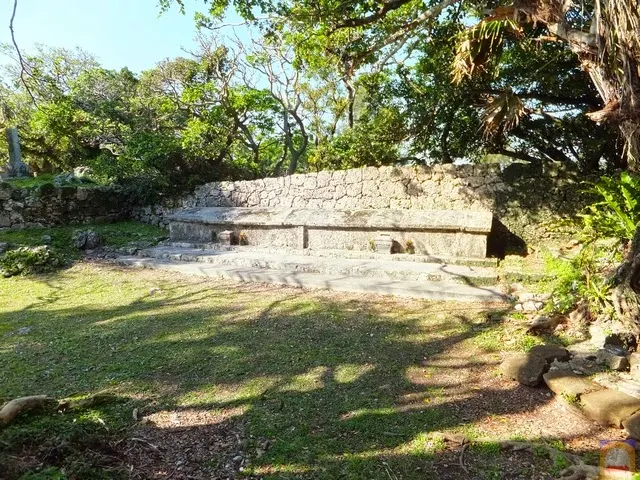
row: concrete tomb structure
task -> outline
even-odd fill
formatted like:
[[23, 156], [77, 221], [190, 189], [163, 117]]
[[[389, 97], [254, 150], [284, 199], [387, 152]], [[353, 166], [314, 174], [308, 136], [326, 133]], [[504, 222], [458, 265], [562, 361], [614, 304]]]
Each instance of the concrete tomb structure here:
[[138, 252], [138, 256], [122, 257], [118, 260], [122, 264], [214, 278], [361, 293], [393, 295], [427, 299], [484, 302], [501, 302], [505, 297], [497, 285], [496, 259], [487, 257], [487, 241], [493, 225], [493, 212], [486, 210], [446, 210], [375, 208], [320, 208], [307, 203], [302, 206], [192, 206], [174, 211], [165, 217], [169, 224], [170, 238], [164, 244]]
[[493, 217], [490, 211], [419, 210], [370, 209], [356, 210], [333, 210], [300, 208], [244, 207], [205, 207], [186, 209], [170, 216], [170, 241], [175, 242], [187, 242], [199, 244], [244, 244], [254, 246], [320, 251], [325, 250], [376, 251], [380, 253], [411, 253], [447, 257], [484, 258], [487, 252], [487, 239], [491, 230]]

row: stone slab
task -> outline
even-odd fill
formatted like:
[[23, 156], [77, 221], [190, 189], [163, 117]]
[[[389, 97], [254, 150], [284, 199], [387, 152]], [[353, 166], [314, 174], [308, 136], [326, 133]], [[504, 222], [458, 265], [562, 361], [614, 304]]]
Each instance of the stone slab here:
[[497, 271], [492, 268], [417, 262], [401, 262], [382, 259], [356, 259], [315, 256], [289, 252], [280, 253], [245, 250], [206, 250], [165, 246], [161, 246], [142, 250], [140, 255], [154, 258], [205, 263], [246, 268], [265, 268], [273, 270], [286, 270], [310, 273], [365, 277], [372, 277], [399, 280], [424, 281], [448, 281], [459, 283], [482, 285], [493, 285], [497, 283]]
[[601, 424], [621, 427], [623, 422], [640, 410], [640, 400], [624, 393], [615, 390], [607, 389], [597, 391], [582, 395], [580, 399], [583, 413], [589, 418]]
[[543, 375], [544, 383], [557, 395], [563, 395], [576, 398], [581, 396], [586, 393], [601, 390], [601, 386], [585, 377], [579, 376], [570, 371], [556, 370], [547, 372]]
[[204, 207], [202, 208], [189, 208], [168, 217], [172, 221], [217, 225], [268, 226], [296, 226], [386, 230], [417, 230], [467, 232], [488, 234], [492, 229], [493, 215], [490, 211], [432, 210], [405, 210], [383, 209], [343, 210], [257, 207], [252, 208], [240, 207]]
[[476, 287], [448, 282], [408, 281], [401, 281], [384, 278], [373, 278], [307, 273], [296, 271], [273, 270], [260, 268], [245, 268], [161, 259], [124, 256], [116, 260], [119, 264], [145, 268], [158, 269], [183, 274], [225, 279], [241, 282], [252, 282], [283, 285], [295, 287], [332, 290], [336, 291], [399, 296], [431, 300], [449, 300], [488, 303], [504, 302], [507, 298], [498, 290], [487, 287]]
[[[416, 253], [422, 255], [438, 255], [482, 258], [486, 256], [487, 248], [487, 234], [447, 231], [387, 231], [390, 235], [397, 250], [402, 251], [409, 240], [413, 243]], [[335, 249], [363, 251], [370, 250], [370, 243], [378, 234], [377, 230], [363, 229], [320, 228], [312, 227], [307, 230], [307, 247], [313, 250]]]
[[498, 266], [498, 258], [457, 257], [444, 255], [430, 255], [399, 253], [391, 255], [378, 253], [371, 251], [361, 251], [329, 249], [316, 250], [302, 247], [290, 248], [275, 248], [267, 246], [242, 246], [234, 245], [228, 246], [210, 242], [174, 242], [169, 241], [161, 243], [164, 246], [205, 250], [218, 250], [284, 254], [317, 256], [317, 257], [354, 259], [420, 263], [432, 263], [454, 265], [460, 265], [472, 267], [490, 267], [494, 268]]

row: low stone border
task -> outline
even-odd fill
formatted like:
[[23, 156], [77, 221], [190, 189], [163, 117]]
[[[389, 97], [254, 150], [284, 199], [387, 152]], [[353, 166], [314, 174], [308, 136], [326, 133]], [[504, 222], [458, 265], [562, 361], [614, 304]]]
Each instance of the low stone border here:
[[[624, 428], [630, 437], [640, 440], [640, 395], [634, 396], [615, 388], [611, 388], [595, 381], [588, 375], [581, 375], [574, 372], [574, 365], [579, 373], [584, 371], [577, 366], [591, 363], [595, 366], [596, 362], [613, 368], [617, 367], [621, 370], [628, 367], [628, 363], [622, 362], [619, 355], [603, 348], [593, 360], [577, 356], [571, 359], [571, 353], [563, 347], [548, 345], [534, 347], [528, 352], [509, 356], [502, 363], [500, 368], [503, 375], [524, 385], [534, 387], [544, 383], [571, 411], [579, 413], [588, 419], [603, 425]], [[637, 361], [636, 354], [632, 354], [631, 362], [634, 366]], [[616, 381], [607, 384], [615, 387]]]

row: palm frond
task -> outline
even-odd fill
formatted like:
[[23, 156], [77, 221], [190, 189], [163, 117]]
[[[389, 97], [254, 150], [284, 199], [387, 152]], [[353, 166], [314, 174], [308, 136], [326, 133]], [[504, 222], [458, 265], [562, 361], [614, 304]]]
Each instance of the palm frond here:
[[519, 97], [510, 89], [498, 95], [493, 96], [488, 99], [482, 116], [484, 133], [488, 137], [496, 136], [500, 133], [511, 130], [517, 126], [521, 118], [525, 115], [526, 111], [525, 105]]
[[486, 66], [494, 55], [499, 51], [508, 35], [518, 37], [522, 36], [522, 30], [515, 18], [515, 10], [510, 7], [502, 7], [495, 10], [493, 14], [474, 26], [462, 32], [460, 40], [457, 46], [452, 68], [454, 83], [459, 84], [466, 78], [470, 77], [479, 70], [485, 70]]

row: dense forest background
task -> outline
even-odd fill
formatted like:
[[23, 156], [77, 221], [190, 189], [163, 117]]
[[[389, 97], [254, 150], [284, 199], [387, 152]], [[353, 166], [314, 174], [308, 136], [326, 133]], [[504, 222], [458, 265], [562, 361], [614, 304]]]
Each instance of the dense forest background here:
[[[630, 156], [625, 154], [625, 137], [619, 121], [593, 116], [612, 107], [573, 41], [566, 41], [571, 31], [588, 32], [596, 18], [595, 3], [551, 5], [562, 10], [562, 30], [543, 17], [539, 8], [471, 1], [422, 2], [414, 0], [335, 2], [230, 2], [221, 0], [203, 4], [209, 10], [196, 16], [198, 48], [179, 58], [167, 59], [146, 72], [104, 69], [90, 52], [42, 46], [19, 57], [13, 44], [2, 47], [9, 62], [3, 66], [0, 94], [2, 124], [19, 128], [24, 157], [36, 172], [66, 171], [78, 166], [90, 166], [97, 176], [113, 180], [140, 177], [152, 178], [159, 186], [190, 185], [216, 179], [244, 179], [370, 165], [500, 161], [514, 160], [540, 165], [556, 161], [586, 172], [626, 168]], [[224, 28], [224, 14], [231, 6], [258, 35], [240, 40]], [[180, 8], [181, 3], [165, 0], [160, 8]]]

